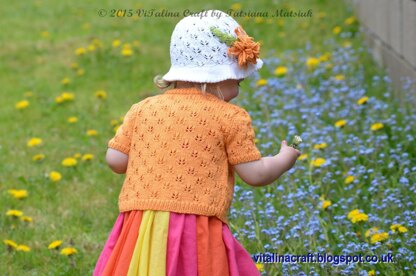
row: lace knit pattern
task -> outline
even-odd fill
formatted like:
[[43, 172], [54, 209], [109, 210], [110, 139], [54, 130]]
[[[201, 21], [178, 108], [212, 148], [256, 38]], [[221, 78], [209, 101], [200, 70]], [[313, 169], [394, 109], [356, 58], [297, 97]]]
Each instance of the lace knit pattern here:
[[133, 105], [124, 117], [123, 123], [117, 130], [116, 134], [108, 143], [108, 147], [115, 149], [129, 155], [128, 164], [125, 179], [119, 195], [119, 212], [144, 209], [161, 210], [218, 217], [223, 222], [228, 223], [228, 213], [233, 197], [235, 179], [233, 165], [260, 159], [261, 155], [254, 142], [255, 135], [248, 112], [236, 105], [224, 101], [209, 93], [205, 95], [196, 88], [168, 90], [159, 95], [149, 97]]

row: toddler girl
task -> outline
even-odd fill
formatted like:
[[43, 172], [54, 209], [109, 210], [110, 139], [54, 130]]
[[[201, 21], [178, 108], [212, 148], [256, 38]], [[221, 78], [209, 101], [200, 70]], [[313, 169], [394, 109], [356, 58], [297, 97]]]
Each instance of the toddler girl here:
[[118, 202], [120, 212], [96, 265], [94, 275], [175, 275], [194, 276], [256, 275], [260, 274], [250, 255], [231, 233], [228, 224], [228, 213], [233, 196], [235, 177], [235, 171], [245, 183], [254, 186], [263, 186], [271, 183], [293, 166], [300, 152], [282, 142], [279, 154], [269, 157], [262, 157], [254, 142], [255, 135], [248, 112], [229, 101], [238, 95], [240, 82], [255, 71], [261, 68], [263, 63], [259, 57], [259, 43], [253, 41], [233, 18], [218, 10], [204, 11], [204, 16], [187, 16], [176, 25], [171, 37], [170, 47], [171, 67], [168, 73], [154, 80], [158, 88], [169, 88], [161, 94], [149, 97], [131, 106], [115, 135], [109, 142], [106, 160], [113, 171], [120, 174], [126, 174]]

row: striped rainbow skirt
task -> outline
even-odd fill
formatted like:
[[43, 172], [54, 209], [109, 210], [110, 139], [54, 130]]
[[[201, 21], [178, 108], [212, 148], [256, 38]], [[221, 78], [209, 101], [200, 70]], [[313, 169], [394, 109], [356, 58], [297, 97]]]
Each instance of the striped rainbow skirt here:
[[229, 275], [236, 276], [258, 276], [260, 273], [250, 255], [242, 245], [233, 236], [227, 224], [215, 217], [154, 210], [134, 210], [120, 213], [107, 240], [96, 264], [93, 276], [104, 275], [136, 275], [145, 276], [149, 275], [160, 276], [168, 275], [173, 276], [225, 276]]

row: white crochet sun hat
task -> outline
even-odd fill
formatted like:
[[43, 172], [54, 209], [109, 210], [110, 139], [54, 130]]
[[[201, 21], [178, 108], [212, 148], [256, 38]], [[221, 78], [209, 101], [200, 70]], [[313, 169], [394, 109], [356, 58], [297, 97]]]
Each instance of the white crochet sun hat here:
[[[201, 83], [208, 83], [219, 82], [228, 79], [243, 79], [262, 67], [263, 61], [256, 54], [254, 57], [250, 48], [245, 53], [241, 53], [245, 58], [250, 55], [249, 61], [242, 66], [238, 55], [229, 55], [229, 49], [239, 37], [237, 27], [245, 35], [242, 39], [248, 38], [250, 46], [259, 50], [259, 44], [254, 42], [245, 32], [239, 24], [229, 15], [219, 10], [209, 10], [190, 15], [179, 21], [175, 27], [171, 37], [170, 48], [171, 68], [162, 78], [167, 81], [187, 81]], [[216, 30], [212, 30], [213, 26]]]

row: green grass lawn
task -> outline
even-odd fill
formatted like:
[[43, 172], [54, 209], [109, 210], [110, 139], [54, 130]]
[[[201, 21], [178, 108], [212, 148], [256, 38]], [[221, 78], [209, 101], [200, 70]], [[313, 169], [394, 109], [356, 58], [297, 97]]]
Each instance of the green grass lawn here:
[[[108, 141], [114, 134], [114, 130], [130, 106], [146, 97], [160, 93], [151, 80], [155, 75], [167, 73], [170, 65], [169, 54], [170, 37], [175, 25], [181, 18], [167, 17], [100, 17], [98, 11], [103, 9], [110, 15], [112, 9], [140, 9], [160, 11], [164, 9], [181, 13], [186, 9], [193, 11], [208, 9], [229, 10], [235, 2], [215, 1], [201, 5], [188, 1], [133, 2], [101, 1], [39, 1], [28, 2], [16, 1], [10, 4], [3, 3], [0, 38], [0, 80], [2, 84], [0, 110], [0, 238], [30, 247], [30, 252], [12, 249], [4, 244], [0, 248], [0, 271], [2, 275], [86, 275], [91, 273], [118, 214], [117, 200], [124, 176], [113, 174], [104, 161]], [[342, 1], [319, 0], [305, 1], [262, 1], [240, 3], [242, 11], [268, 11], [269, 17], [235, 18], [255, 40], [262, 42], [260, 57], [265, 60], [276, 58], [291, 70], [287, 77], [287, 84], [298, 85], [294, 72], [304, 65], [304, 59], [333, 52], [349, 43], [354, 50], [363, 45], [363, 38], [357, 32], [357, 24], [346, 25], [344, 21], [353, 14]], [[253, 112], [262, 111], [254, 116], [260, 145], [272, 142], [274, 147], [268, 149], [262, 148], [263, 156], [278, 154], [280, 142], [290, 131], [284, 127], [272, 129], [274, 139], [260, 133], [259, 121], [270, 122], [273, 110], [264, 109], [264, 102], [252, 96], [261, 89], [267, 95], [281, 95], [282, 90], [273, 86], [260, 86], [257, 79], [271, 80], [274, 72], [265, 66], [257, 77], [243, 83], [241, 96], [232, 101]], [[233, 216], [232, 226], [244, 246], [252, 253], [265, 251], [264, 246], [273, 242], [273, 234], [260, 233], [262, 226], [268, 225], [266, 217], [255, 211], [251, 221], [256, 226], [253, 237], [239, 229], [246, 229], [247, 216]], [[365, 95], [389, 102], [391, 95], [384, 95], [389, 85], [383, 82], [374, 85], [373, 75], [382, 74], [366, 52], [360, 52], [358, 61], [352, 62], [349, 71], [355, 77], [354, 69], [362, 69], [362, 79], [354, 79], [369, 91]], [[255, 202], [270, 201], [264, 194], [275, 193], [272, 202], [279, 206], [279, 196], [291, 194], [289, 190], [275, 192], [276, 184], [255, 190]], [[307, 171], [291, 174], [277, 183], [282, 184], [298, 178], [315, 185], [324, 178], [324, 172], [308, 176]], [[312, 18], [270, 17], [277, 9], [312, 11]], [[374, 270], [397, 276], [409, 262], [402, 266], [378, 267], [364, 266], [354, 272]], [[303, 242], [289, 239], [283, 246], [287, 253], [301, 251]], [[321, 76], [308, 72], [304, 87], [317, 87], [323, 80]], [[398, 180], [405, 172], [401, 171], [387, 171], [390, 186], [397, 187]], [[300, 128], [302, 119], [293, 109], [286, 119]], [[281, 264], [265, 265], [265, 274], [282, 273]], [[17, 200], [9, 193], [9, 189], [26, 190], [28, 196]], [[333, 33], [336, 26], [351, 33], [353, 37], [343, 38]], [[62, 160], [73, 156], [78, 162], [74, 167], [63, 167]], [[73, 246], [78, 253], [68, 256], [60, 255], [60, 249]], [[32, 137], [42, 138], [42, 144], [31, 147], [26, 146]], [[389, 218], [415, 206], [407, 206], [385, 214]], [[58, 250], [48, 249], [48, 245], [55, 240], [64, 241]], [[72, 94], [75, 98], [58, 103], [60, 95], [65, 92]], [[332, 124], [332, 116], [319, 118], [319, 125]], [[52, 181], [49, 174], [55, 170], [62, 176], [59, 181]], [[326, 270], [319, 270], [319, 266], [310, 264], [303, 267], [304, 271], [311, 271], [312, 267], [324, 274]], [[16, 110], [16, 103], [26, 100], [30, 103], [26, 108]], [[306, 141], [305, 154], [320, 140]], [[331, 229], [331, 221], [323, 214], [321, 220], [327, 229]], [[333, 201], [346, 195], [341, 187], [333, 196]], [[238, 180], [240, 192], [254, 190]], [[24, 212], [16, 217], [7, 215], [8, 210], [18, 210]], [[237, 211], [247, 208], [241, 200], [234, 204]], [[395, 113], [396, 108], [391, 101], [386, 117]], [[317, 248], [322, 242], [310, 239], [310, 248]], [[404, 124], [407, 114], [399, 114], [397, 121]], [[374, 170], [384, 174], [387, 169], [382, 164]], [[331, 195], [330, 188], [322, 186], [320, 192]], [[360, 137], [360, 128], [353, 128], [350, 133]], [[42, 153], [45, 159], [34, 161], [32, 157]], [[346, 232], [348, 228], [336, 225], [337, 232]], [[328, 237], [329, 245], [335, 245], [336, 238]], [[343, 149], [343, 142], [335, 141], [336, 148]], [[87, 130], [95, 130], [97, 135], [87, 136]], [[300, 200], [295, 206], [308, 210]], [[414, 235], [414, 231], [409, 225], [407, 235]], [[69, 117], [77, 117], [77, 122], [68, 122]], [[316, 93], [315, 89], [305, 89], [305, 93]], [[334, 43], [324, 44], [327, 39], [335, 39]], [[284, 101], [273, 107], [284, 108]], [[351, 152], [341, 152], [342, 156], [350, 156]], [[406, 139], [405, 130], [398, 138]], [[363, 225], [357, 232], [368, 230]], [[296, 49], [303, 49], [301, 54], [296, 54]], [[94, 157], [90, 160], [82, 160], [90, 155]], [[414, 154], [408, 158], [414, 164]], [[325, 92], [328, 99], [335, 96]], [[311, 168], [301, 162], [300, 167]], [[331, 72], [322, 74], [330, 78]], [[284, 215], [293, 215], [283, 210]]]

